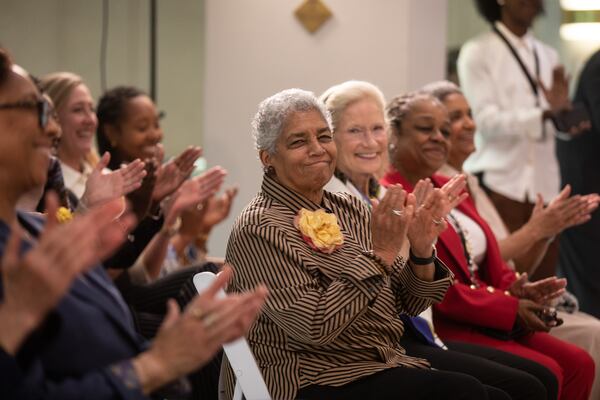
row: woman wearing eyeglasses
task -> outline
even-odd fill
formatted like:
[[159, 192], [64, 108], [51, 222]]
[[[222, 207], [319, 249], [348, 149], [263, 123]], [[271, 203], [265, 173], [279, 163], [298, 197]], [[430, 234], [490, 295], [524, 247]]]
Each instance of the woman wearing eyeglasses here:
[[[124, 214], [118, 222], [113, 222], [118, 207], [95, 209], [60, 226], [52, 213], [46, 218], [16, 211], [16, 204], [21, 195], [45, 182], [55, 130], [49, 126], [49, 110], [37, 88], [24, 70], [13, 65], [5, 51], [0, 48], [0, 193], [0, 258], [2, 262], [0, 313], [0, 391], [2, 398], [26, 400], [35, 399], [146, 399], [166, 385], [203, 365], [223, 344], [242, 336], [258, 312], [266, 294], [262, 289], [249, 294], [216, 299], [217, 292], [231, 275], [227, 270], [202, 298], [196, 297], [182, 313], [172, 301], [168, 306], [169, 312], [158, 337], [151, 343], [144, 341], [133, 329], [131, 314], [98, 261], [116, 248], [134, 223], [131, 214]], [[56, 202], [51, 200], [49, 210], [56, 210]]]
[[[361, 81], [347, 81], [326, 90], [321, 97], [332, 116], [332, 123], [337, 151], [337, 163], [333, 178], [324, 189], [334, 192], [350, 193], [360, 199], [370, 208], [372, 200], [380, 200], [387, 190], [377, 182], [376, 174], [384, 168], [388, 146], [388, 124], [385, 117], [385, 100], [380, 90], [370, 83]], [[514, 400], [526, 400], [556, 398], [557, 380], [550, 371], [535, 362], [485, 346], [478, 346], [462, 342], [450, 341], [441, 342], [435, 334], [431, 318], [431, 308], [417, 317], [402, 316], [406, 328], [400, 343], [409, 355], [427, 359], [435, 369], [465, 373], [474, 377], [492, 389], [502, 391], [504, 395]]]

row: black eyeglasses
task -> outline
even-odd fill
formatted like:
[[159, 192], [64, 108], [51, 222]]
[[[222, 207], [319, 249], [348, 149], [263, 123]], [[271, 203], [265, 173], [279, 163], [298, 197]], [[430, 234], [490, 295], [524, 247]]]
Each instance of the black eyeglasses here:
[[8, 103], [0, 104], [0, 109], [25, 109], [36, 110], [38, 115], [38, 120], [40, 128], [44, 129], [47, 125], [50, 118], [53, 113], [53, 109], [49, 102], [44, 98], [36, 101], [21, 101], [12, 103]]

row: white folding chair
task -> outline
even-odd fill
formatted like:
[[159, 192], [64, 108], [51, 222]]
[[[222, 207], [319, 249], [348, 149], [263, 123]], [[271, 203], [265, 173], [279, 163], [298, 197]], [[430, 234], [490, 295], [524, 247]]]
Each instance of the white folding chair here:
[[[223, 348], [236, 377], [236, 381], [233, 400], [242, 400], [242, 396], [247, 400], [272, 400], [255, 359], [245, 338], [242, 337], [235, 341], [224, 345]], [[215, 273], [209, 272], [202, 272], [197, 274], [192, 279], [198, 293], [201, 293], [210, 286], [216, 277]], [[226, 296], [222, 289], [218, 296]]]

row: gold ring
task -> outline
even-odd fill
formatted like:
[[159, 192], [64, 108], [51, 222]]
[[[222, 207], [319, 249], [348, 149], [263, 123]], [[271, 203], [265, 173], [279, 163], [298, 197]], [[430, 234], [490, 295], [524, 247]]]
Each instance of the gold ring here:
[[402, 216], [404, 213], [404, 211], [403, 210], [393, 209], [392, 208], [392, 213], [398, 216]]
[[443, 220], [443, 218], [438, 219], [432, 218], [432, 222], [436, 225], [438, 225], [442, 224]]
[[196, 206], [196, 210], [198, 211], [202, 211], [204, 207], [202, 203], [198, 203]]
[[205, 315], [203, 309], [200, 307], [198, 306], [190, 309], [190, 313], [194, 318], [202, 320], [203, 319]]
[[207, 329], [215, 323], [217, 319], [217, 316], [213, 313], [206, 315], [204, 319], [203, 317], [203, 324], [206, 329]]

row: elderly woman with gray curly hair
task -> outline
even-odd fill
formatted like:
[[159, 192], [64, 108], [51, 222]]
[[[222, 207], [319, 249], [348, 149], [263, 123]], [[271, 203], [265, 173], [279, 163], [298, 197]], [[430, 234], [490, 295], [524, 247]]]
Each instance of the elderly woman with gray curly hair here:
[[[336, 150], [328, 112], [312, 93], [297, 89], [289, 89], [276, 94], [261, 103], [253, 122], [255, 142], [265, 172], [260, 192], [246, 207], [236, 221], [228, 243], [226, 259], [237, 271], [229, 291], [242, 292], [261, 282], [269, 288], [270, 296], [261, 315], [250, 331], [248, 339], [272, 397], [278, 399], [365, 399], [427, 398], [446, 399], [487, 399], [486, 389], [474, 378], [458, 373], [431, 370], [426, 360], [407, 356], [399, 343], [404, 327], [399, 314], [416, 315], [442, 298], [453, 278], [451, 273], [435, 256], [432, 246], [438, 235], [446, 227], [443, 219], [449, 210], [448, 197], [439, 190], [429, 189], [418, 206], [414, 196], [405, 192], [400, 185], [393, 185], [371, 211], [358, 199], [350, 195], [329, 193], [323, 189], [335, 170]], [[226, 397], [231, 397], [233, 372], [225, 364], [227, 371], [225, 383]], [[411, 245], [408, 261], [398, 254], [407, 239]]]

